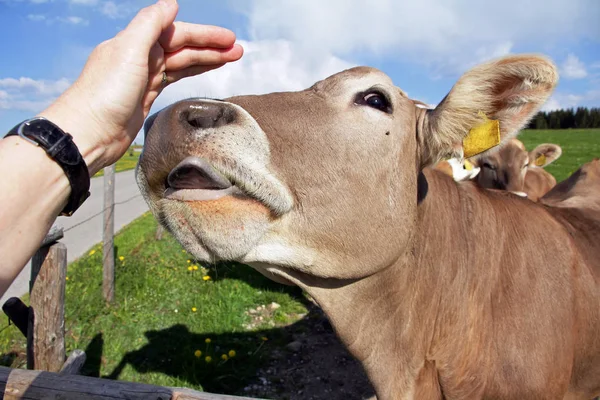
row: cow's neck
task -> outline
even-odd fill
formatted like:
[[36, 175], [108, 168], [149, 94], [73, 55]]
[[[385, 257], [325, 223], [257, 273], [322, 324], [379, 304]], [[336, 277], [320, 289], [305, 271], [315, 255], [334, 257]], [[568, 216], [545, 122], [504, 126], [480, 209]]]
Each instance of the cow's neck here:
[[[473, 298], [470, 286], [478, 284], [477, 279], [484, 281], [490, 277], [475, 276], [467, 266], [472, 262], [485, 262], [486, 249], [473, 255], [473, 238], [469, 229], [487, 212], [466, 196], [477, 192], [462, 190], [453, 180], [442, 175], [432, 176], [428, 173], [429, 192], [418, 208], [418, 226], [411, 249], [393, 265], [371, 276], [359, 280], [346, 282], [303, 279], [305, 288], [323, 308], [341, 339], [355, 357], [361, 361], [377, 391], [379, 399], [414, 398], [440, 398], [436, 359], [447, 337], [458, 335], [478, 343], [483, 341], [478, 332], [468, 331], [472, 315], [479, 314], [477, 293]], [[487, 226], [488, 231], [495, 231]]]

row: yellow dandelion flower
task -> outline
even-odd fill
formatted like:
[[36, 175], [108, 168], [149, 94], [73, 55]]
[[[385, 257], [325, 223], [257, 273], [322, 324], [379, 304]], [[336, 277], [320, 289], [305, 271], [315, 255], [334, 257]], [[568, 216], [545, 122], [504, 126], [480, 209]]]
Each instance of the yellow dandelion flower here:
[[191, 259], [190, 261], [188, 258], [187, 263], [191, 263]]
[[194, 270], [198, 270], [198, 266], [197, 265], [193, 265], [192, 268]]
[[268, 338], [264, 336], [260, 338], [262, 339], [260, 340], [267, 341], [268, 339]]
[[235, 350], [231, 350], [228, 352], [228, 356], [231, 358], [235, 357], [236, 356], [236, 352]]
[[204, 277], [203, 275], [203, 280], [206, 281], [211, 280], [211, 277], [207, 275], [205, 275]]
[[195, 350], [194, 355], [197, 358], [201, 357], [202, 353], [202, 351], [200, 350]]
[[211, 343], [211, 339], [210, 338], [206, 338], [205, 341], [205, 343], [208, 343], [206, 344]]
[[208, 363], [210, 363], [212, 361], [212, 357], [210, 356], [206, 356], [205, 358], [205, 362]]
[[69, 279], [68, 275], [65, 279], [68, 281]]
[[192, 271], [194, 269], [190, 266], [186, 269], [188, 269], [188, 271]]
[[222, 360], [227, 361], [228, 359], [228, 355], [226, 354], [222, 354], [221, 357]]
[[123, 261], [125, 257], [123, 256], [119, 256], [119, 260], [122, 261]]
[[95, 254], [96, 252], [96, 250], [94, 249], [90, 251], [89, 254], [90, 256]]
[[196, 312], [197, 310], [197, 308], [196, 307], [192, 307], [191, 311], [192, 309], [192, 312]]

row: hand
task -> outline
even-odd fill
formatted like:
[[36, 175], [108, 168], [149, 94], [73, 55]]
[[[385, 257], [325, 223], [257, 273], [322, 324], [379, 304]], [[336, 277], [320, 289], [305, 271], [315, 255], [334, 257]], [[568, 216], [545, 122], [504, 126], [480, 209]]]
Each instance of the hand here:
[[[40, 115], [49, 119], [71, 134], [87, 162], [91, 176], [100, 169], [117, 161], [126, 151], [140, 130], [154, 101], [166, 85], [188, 76], [197, 75], [239, 59], [243, 53], [242, 46], [235, 44], [235, 34], [224, 28], [178, 22], [174, 22], [178, 9], [177, 0], [160, 0], [156, 3], [141, 10], [124, 30], [115, 37], [98, 45], [91, 54], [82, 73], [70, 88]], [[163, 83], [163, 72], [166, 72], [167, 82]]]

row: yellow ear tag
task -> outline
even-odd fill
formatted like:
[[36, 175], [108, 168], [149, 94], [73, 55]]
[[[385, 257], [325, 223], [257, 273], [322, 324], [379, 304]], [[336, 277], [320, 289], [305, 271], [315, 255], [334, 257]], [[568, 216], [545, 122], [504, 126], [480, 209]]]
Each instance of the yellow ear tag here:
[[477, 114], [482, 117], [483, 121], [482, 123], [470, 129], [468, 134], [463, 141], [464, 157], [469, 158], [496, 146], [500, 143], [500, 129], [498, 120], [491, 120], [481, 111]]
[[473, 166], [474, 167], [472, 163], [465, 159], [464, 162], [464, 168], [469, 171], [473, 170]]
[[535, 160], [535, 165], [539, 167], [545, 165], [546, 161], [546, 157], [544, 154], [540, 154]]

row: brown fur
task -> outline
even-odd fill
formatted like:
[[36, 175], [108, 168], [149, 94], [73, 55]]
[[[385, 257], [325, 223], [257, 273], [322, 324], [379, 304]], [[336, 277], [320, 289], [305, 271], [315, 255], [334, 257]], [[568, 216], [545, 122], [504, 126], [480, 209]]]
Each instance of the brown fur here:
[[[152, 210], [199, 260], [230, 259], [238, 260], [279, 281], [301, 286], [321, 305], [343, 343], [364, 366], [380, 399], [589, 399], [600, 393], [600, 327], [599, 248], [585, 230], [597, 225], [600, 218], [566, 208], [558, 218], [547, 207], [503, 192], [484, 190], [470, 182], [456, 183], [451, 177], [430, 169], [422, 170], [444, 154], [454, 152], [471, 125], [478, 123], [478, 110], [500, 121], [502, 140], [507, 142], [541, 106], [556, 84], [556, 68], [546, 60], [533, 56], [515, 56], [498, 60], [469, 71], [433, 111], [418, 107], [380, 71], [362, 67], [341, 72], [301, 92], [235, 97], [223, 102], [194, 99], [177, 103], [160, 112], [149, 132], [138, 170], [138, 180]], [[204, 159], [239, 187], [250, 187], [242, 195], [202, 202], [202, 206], [171, 200], [164, 195], [166, 174], [190, 154]], [[188, 116], [211, 107], [220, 107], [221, 112], [202, 129], [189, 127]], [[386, 112], [366, 105], [363, 100], [373, 87], [391, 100]]]
[[453, 170], [451, 166], [448, 161], [444, 160], [442, 160], [437, 163], [433, 168], [449, 176], [453, 176]]

